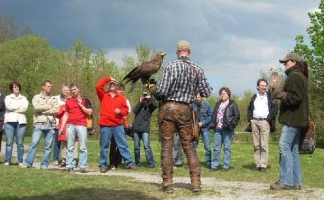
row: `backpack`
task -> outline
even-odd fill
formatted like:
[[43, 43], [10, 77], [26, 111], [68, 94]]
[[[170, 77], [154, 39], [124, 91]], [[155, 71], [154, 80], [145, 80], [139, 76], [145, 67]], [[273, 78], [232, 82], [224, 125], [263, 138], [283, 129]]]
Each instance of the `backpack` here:
[[309, 121], [308, 125], [304, 128], [301, 129], [299, 141], [299, 154], [311, 154], [315, 151], [316, 145], [316, 135], [315, 126], [314, 122], [310, 121]]

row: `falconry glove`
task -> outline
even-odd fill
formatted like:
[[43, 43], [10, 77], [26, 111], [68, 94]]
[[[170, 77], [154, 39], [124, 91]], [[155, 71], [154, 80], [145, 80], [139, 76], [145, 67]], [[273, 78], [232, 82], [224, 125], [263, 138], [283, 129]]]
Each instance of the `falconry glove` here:
[[146, 84], [147, 87], [150, 91], [151, 95], [156, 96], [156, 92], [157, 88], [156, 86], [157, 82], [155, 79], [150, 79], [148, 84]]
[[281, 100], [282, 101], [286, 101], [286, 92], [278, 92], [275, 96], [275, 98]]

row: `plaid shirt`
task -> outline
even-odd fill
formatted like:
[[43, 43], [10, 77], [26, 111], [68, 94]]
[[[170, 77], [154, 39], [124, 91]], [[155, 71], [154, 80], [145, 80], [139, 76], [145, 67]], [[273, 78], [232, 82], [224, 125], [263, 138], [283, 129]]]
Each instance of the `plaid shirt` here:
[[[196, 64], [190, 61], [188, 57], [182, 57], [177, 60], [167, 63], [164, 70], [162, 80], [158, 83], [157, 88], [157, 96], [164, 100], [178, 101], [180, 102], [191, 103], [195, 101], [196, 97], [196, 91], [200, 91], [203, 97], [208, 97], [212, 91], [212, 87], [210, 87], [205, 76], [203, 69]], [[192, 64], [196, 69], [197, 73], [186, 63], [182, 59], [183, 59]], [[197, 83], [197, 74], [199, 78]]]

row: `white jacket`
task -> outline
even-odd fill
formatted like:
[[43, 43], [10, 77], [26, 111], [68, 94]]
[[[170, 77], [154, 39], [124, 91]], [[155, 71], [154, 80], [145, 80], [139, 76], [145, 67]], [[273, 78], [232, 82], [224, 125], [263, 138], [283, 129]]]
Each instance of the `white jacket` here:
[[19, 124], [27, 124], [25, 113], [27, 111], [29, 102], [28, 101], [25, 96], [19, 94], [17, 98], [14, 94], [9, 94], [11, 95], [6, 96], [5, 100], [5, 104], [6, 108], [5, 118], [4, 122], [19, 122]]

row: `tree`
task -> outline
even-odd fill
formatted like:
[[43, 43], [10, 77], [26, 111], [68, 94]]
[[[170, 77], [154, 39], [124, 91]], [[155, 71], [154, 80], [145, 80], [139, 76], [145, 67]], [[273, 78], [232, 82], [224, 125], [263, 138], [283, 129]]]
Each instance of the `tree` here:
[[[296, 36], [296, 45], [294, 48], [294, 52], [298, 53], [305, 59], [309, 66], [309, 94], [311, 119], [316, 123], [317, 127], [317, 133], [324, 132], [324, 125], [322, 122], [324, 115], [324, 102], [323, 98], [324, 94], [324, 40], [324, 0], [321, 0], [319, 5], [318, 10], [313, 13], [308, 13], [311, 22], [311, 26], [306, 30], [309, 35], [310, 41], [310, 45], [305, 41], [303, 36], [301, 35]], [[323, 136], [318, 134], [318, 140], [323, 146]]]
[[28, 26], [26, 27], [19, 28], [15, 21], [14, 17], [10, 17], [2, 16], [0, 14], [0, 44], [9, 39], [15, 39], [20, 36], [23, 36], [30, 35], [34, 34], [33, 30], [29, 27]]

